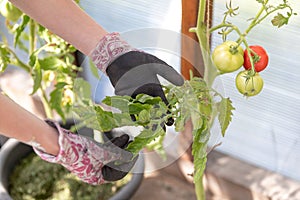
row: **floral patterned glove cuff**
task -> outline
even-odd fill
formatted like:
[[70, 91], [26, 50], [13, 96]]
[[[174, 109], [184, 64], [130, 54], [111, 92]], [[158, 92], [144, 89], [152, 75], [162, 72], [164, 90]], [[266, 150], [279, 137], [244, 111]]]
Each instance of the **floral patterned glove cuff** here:
[[82, 180], [87, 183], [95, 185], [104, 183], [105, 181], [102, 174], [102, 169], [104, 165], [113, 161], [126, 158], [127, 156], [125, 151], [110, 143], [110, 145], [100, 144], [98, 145], [94, 142], [82, 136], [73, 133], [60, 127], [58, 123], [50, 121], [46, 121], [49, 125], [53, 127], [58, 131], [59, 137], [59, 141], [60, 150], [57, 156], [50, 155], [36, 148], [34, 150], [42, 159], [52, 163], [57, 163], [62, 165], [66, 168], [71, 172], [75, 174]]
[[99, 69], [104, 73], [106, 73], [106, 69], [109, 65], [111, 63], [117, 58], [122, 55], [126, 53], [137, 49], [132, 48], [126, 41], [122, 40], [119, 33], [114, 32], [106, 35], [101, 39], [94, 50], [90, 56], [93, 62], [97, 67]]

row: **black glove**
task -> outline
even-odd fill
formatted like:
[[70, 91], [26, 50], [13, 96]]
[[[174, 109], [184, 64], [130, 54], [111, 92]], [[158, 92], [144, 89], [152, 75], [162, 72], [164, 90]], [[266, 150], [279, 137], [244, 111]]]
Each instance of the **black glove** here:
[[[107, 181], [116, 181], [121, 179], [125, 177], [135, 164], [138, 158], [138, 154], [136, 157], [131, 160], [127, 162], [121, 162], [123, 161], [118, 162], [114, 161], [109, 163], [104, 166], [103, 165], [102, 171], [103, 179]], [[129, 140], [129, 136], [126, 134], [120, 135], [122, 136], [113, 137], [114, 133], [112, 129], [112, 131], [104, 134], [111, 136], [113, 136], [109, 138], [110, 142], [122, 149], [125, 149], [131, 141]], [[110, 143], [108, 142], [107, 142], [105, 143]]]
[[110, 64], [106, 70], [106, 72], [112, 84], [115, 88], [115, 93], [118, 95], [126, 95], [134, 97], [138, 94], [142, 93], [147, 94], [153, 96], [157, 96], [161, 97], [164, 102], [168, 104], [157, 75], [161, 76], [173, 84], [178, 86], [183, 84], [183, 79], [181, 75], [177, 73], [174, 69], [163, 61], [152, 55], [147, 53], [136, 51], [132, 51], [122, 55], [116, 59]]
[[[166, 63], [158, 58], [150, 54], [138, 51], [131, 51], [122, 55], [116, 59], [107, 67], [106, 72], [112, 84], [115, 88], [115, 94], [120, 95], [126, 95], [134, 97], [141, 93], [156, 97], [156, 96], [160, 97], [164, 101], [167, 106], [168, 102], [166, 98], [159, 80], [158, 75], [165, 79], [171, 83], [178, 86], [182, 85], [184, 81], [181, 75], [174, 69]], [[166, 125], [173, 125], [171, 123]]]

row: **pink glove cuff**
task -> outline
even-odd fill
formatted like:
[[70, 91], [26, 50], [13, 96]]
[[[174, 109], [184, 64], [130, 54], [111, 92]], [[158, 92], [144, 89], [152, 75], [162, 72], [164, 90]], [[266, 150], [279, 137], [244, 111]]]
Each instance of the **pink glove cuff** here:
[[62, 165], [70, 171], [78, 176], [83, 181], [93, 185], [105, 183], [102, 176], [102, 167], [106, 164], [115, 160], [120, 159], [121, 154], [111, 152], [109, 149], [105, 149], [100, 147], [92, 141], [82, 136], [73, 133], [60, 127], [58, 123], [50, 121], [45, 121], [50, 125], [56, 128], [58, 132], [59, 136], [59, 141], [60, 150], [57, 156], [50, 155], [36, 148], [33, 150], [44, 160], [53, 163], [57, 163]]
[[115, 32], [106, 35], [101, 39], [92, 53], [91, 56], [93, 62], [97, 67], [99, 69], [104, 73], [106, 73], [106, 70], [109, 65], [110, 64], [118, 57], [130, 51], [135, 50], [135, 49], [131, 47], [128, 43], [120, 38], [120, 34]]

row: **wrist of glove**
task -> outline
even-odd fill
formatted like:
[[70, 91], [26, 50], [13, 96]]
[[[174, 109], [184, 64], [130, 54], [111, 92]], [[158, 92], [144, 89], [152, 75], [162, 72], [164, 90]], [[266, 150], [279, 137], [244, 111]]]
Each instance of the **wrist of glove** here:
[[[108, 181], [115, 181], [121, 179], [129, 172], [136, 162], [137, 158], [132, 159], [132, 154], [124, 149], [129, 144], [129, 136], [125, 134], [119, 137], [114, 138], [110, 141], [103, 144], [96, 143], [89, 139], [69, 131], [60, 127], [58, 123], [50, 121], [45, 121], [51, 126], [57, 130], [59, 137], [59, 144], [60, 150], [57, 156], [50, 155], [36, 148], [34, 150], [38, 156], [39, 156], [44, 160], [53, 163], [60, 164], [79, 177], [83, 181], [93, 185], [102, 184]], [[115, 164], [116, 160], [118, 164]]]
[[131, 51], [136, 50], [127, 43], [126, 41], [122, 40], [119, 33], [114, 32], [106, 35], [100, 40], [96, 47], [93, 51], [90, 57], [98, 69], [105, 73], [107, 68], [115, 59], [124, 54]]

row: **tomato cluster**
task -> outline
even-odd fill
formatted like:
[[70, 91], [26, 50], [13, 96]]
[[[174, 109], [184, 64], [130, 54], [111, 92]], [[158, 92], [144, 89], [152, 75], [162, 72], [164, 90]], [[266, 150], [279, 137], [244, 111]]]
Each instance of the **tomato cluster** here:
[[259, 74], [262, 71], [267, 67], [269, 59], [266, 50], [262, 47], [258, 45], [253, 46], [249, 46], [249, 53], [246, 48], [245, 50], [237, 43], [233, 41], [226, 41], [215, 48], [212, 54], [212, 58], [214, 63], [220, 74], [228, 73], [236, 71], [243, 66], [244, 70], [238, 73], [235, 81], [236, 87], [240, 93], [247, 97], [256, 95], [260, 93], [262, 89], [264, 84], [263, 80]]

